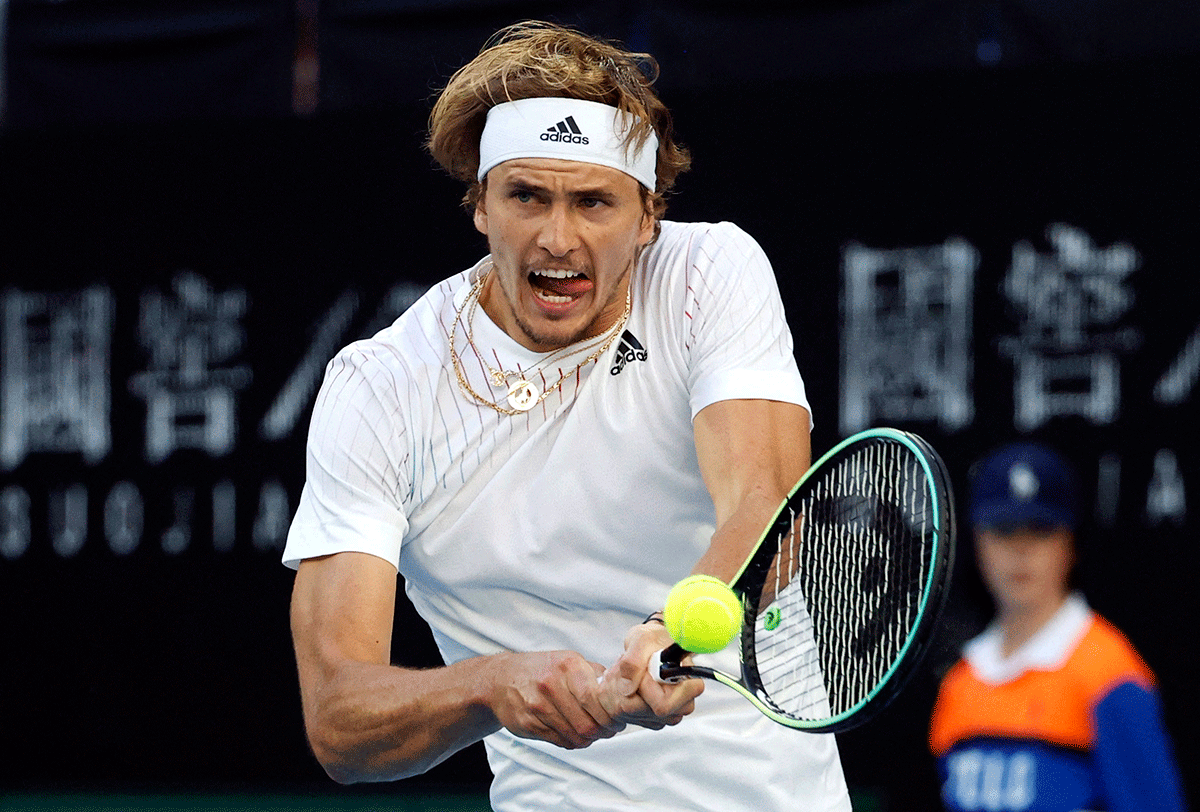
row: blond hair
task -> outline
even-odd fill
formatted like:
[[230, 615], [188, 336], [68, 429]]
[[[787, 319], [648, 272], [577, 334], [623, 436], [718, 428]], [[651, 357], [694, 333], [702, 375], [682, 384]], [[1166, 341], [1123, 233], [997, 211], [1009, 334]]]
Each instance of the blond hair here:
[[501, 103], [535, 97], [569, 97], [604, 103], [633, 115], [639, 123], [626, 134], [626, 148], [638, 149], [653, 131], [658, 137], [655, 192], [644, 192], [654, 217], [661, 218], [665, 208], [665, 194], [671, 190], [678, 175], [690, 166], [690, 153], [674, 140], [671, 114], [651, 87], [658, 74], [658, 64], [650, 54], [628, 52], [616, 44], [550, 23], [530, 21], [507, 26], [490, 38], [478, 55], [454, 74], [440, 94], [430, 115], [427, 146], [434, 159], [453, 176], [469, 184], [463, 203], [473, 210], [480, 197], [483, 185], [476, 178], [480, 160], [479, 145], [488, 109]]

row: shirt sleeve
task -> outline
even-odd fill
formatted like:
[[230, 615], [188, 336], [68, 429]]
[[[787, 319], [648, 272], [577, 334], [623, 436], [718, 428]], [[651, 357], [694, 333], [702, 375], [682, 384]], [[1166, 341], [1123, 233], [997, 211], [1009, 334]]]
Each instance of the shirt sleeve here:
[[714, 224], [691, 248], [688, 285], [689, 296], [690, 402], [692, 416], [714, 402], [731, 399], [765, 399], [795, 403], [809, 410], [804, 384], [795, 361], [793, 343], [773, 269], [763, 250], [751, 236], [730, 223]]
[[1134, 682], [1125, 682], [1110, 691], [1095, 707], [1096, 740], [1094, 751], [1095, 764], [1108, 809], [1112, 812], [1182, 812], [1185, 808], [1180, 779], [1168, 735], [1163, 724], [1157, 691]]
[[330, 363], [313, 411], [306, 451], [306, 481], [283, 553], [284, 564], [295, 569], [303, 559], [349, 551], [369, 553], [399, 566], [401, 543], [409, 525], [401, 501], [408, 486], [401, 461], [396, 458], [408, 444], [396, 441], [405, 435], [393, 372], [373, 354], [370, 344], [360, 342], [342, 351]]

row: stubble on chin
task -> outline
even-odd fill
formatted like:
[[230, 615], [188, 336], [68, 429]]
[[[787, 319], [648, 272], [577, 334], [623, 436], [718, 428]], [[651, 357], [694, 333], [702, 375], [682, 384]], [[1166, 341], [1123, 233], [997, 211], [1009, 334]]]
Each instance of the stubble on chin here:
[[580, 342], [588, 337], [589, 327], [575, 333], [564, 336], [560, 334], [551, 334], [537, 329], [525, 319], [519, 315], [515, 318], [517, 326], [528, 340], [540, 348], [545, 348], [541, 351], [548, 352]]

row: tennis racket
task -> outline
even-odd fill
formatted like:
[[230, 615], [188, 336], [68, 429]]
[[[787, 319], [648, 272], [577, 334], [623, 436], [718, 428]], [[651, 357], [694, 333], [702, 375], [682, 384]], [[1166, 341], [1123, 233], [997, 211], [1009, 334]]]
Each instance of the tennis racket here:
[[689, 654], [675, 643], [660, 653], [659, 678], [667, 682], [696, 677], [713, 679], [738, 691], [771, 719], [788, 727], [815, 732], [837, 732], [857, 727], [874, 717], [898, 694], [924, 654], [945, 601], [953, 566], [954, 522], [952, 493], [945, 465], [934, 449], [918, 435], [881, 427], [861, 432], [838, 444], [814, 464], [791, 491], [731, 585], [743, 600], [744, 616], [740, 637], [741, 679], [711, 668], [680, 663]]

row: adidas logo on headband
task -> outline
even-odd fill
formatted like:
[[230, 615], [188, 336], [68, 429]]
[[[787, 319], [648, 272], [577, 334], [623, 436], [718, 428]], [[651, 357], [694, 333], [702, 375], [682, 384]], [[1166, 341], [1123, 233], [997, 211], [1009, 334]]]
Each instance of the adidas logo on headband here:
[[567, 116], [565, 119], [550, 127], [540, 136], [540, 140], [547, 141], [583, 144], [589, 144], [589, 140], [582, 132], [572, 116]]

